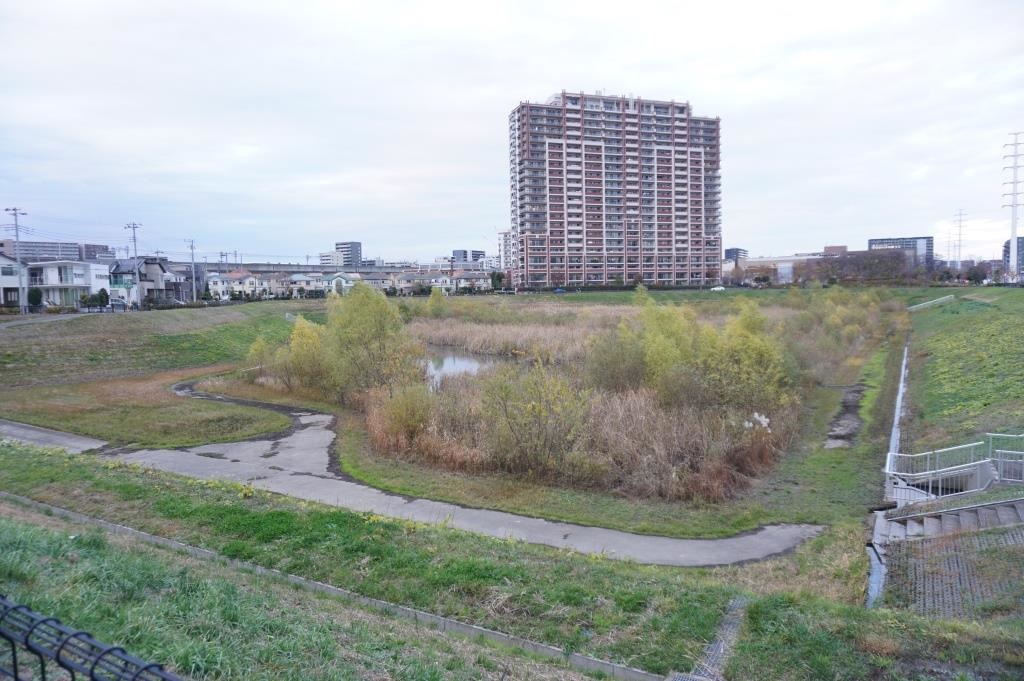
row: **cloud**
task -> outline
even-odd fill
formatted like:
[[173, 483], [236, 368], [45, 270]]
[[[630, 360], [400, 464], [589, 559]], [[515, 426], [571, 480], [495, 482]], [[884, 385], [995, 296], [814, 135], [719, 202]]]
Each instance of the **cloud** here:
[[364, 252], [397, 258], [431, 258], [458, 247], [494, 249], [494, 231], [509, 224], [507, 115], [523, 99], [540, 100], [559, 90], [596, 90], [690, 101], [698, 113], [722, 117], [724, 241], [760, 253], [808, 252], [830, 242], [863, 248], [868, 237], [939, 232], [957, 207], [977, 216], [978, 251], [993, 251], [1009, 230], [1000, 207], [1001, 147], [1009, 130], [1024, 128], [1024, 57], [1018, 45], [1024, 10], [1020, 3], [892, 2], [836, 3], [632, 3], [627, 13], [614, 3], [468, 2], [414, 3], [299, 2], [280, 5], [224, 0], [202, 3], [37, 0], [0, 6], [0, 149], [0, 198], [26, 207], [39, 228], [92, 239], [120, 237], [119, 225], [133, 218], [146, 224], [146, 246], [178, 251], [182, 236], [193, 236], [204, 251], [235, 250], [301, 256], [330, 248], [335, 240], [362, 239]]

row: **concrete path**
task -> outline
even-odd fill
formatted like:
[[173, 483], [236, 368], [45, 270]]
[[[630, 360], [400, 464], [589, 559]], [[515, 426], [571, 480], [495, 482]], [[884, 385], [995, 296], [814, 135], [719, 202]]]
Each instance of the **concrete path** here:
[[9, 439], [44, 447], [51, 447], [62, 448], [74, 454], [103, 447], [108, 443], [95, 439], [6, 420], [0, 419], [0, 439]]
[[[335, 438], [329, 415], [295, 411], [290, 413], [296, 427], [279, 438], [206, 445], [174, 450], [144, 449], [115, 455], [120, 461], [200, 479], [217, 479], [247, 483], [259, 489], [357, 511], [431, 524], [439, 524], [502, 539], [506, 538], [642, 563], [678, 566], [713, 566], [757, 560], [791, 550], [823, 529], [813, 525], [774, 525], [725, 539], [699, 540], [639, 535], [621, 531], [556, 522], [497, 511], [467, 508], [452, 504], [391, 494], [332, 474], [328, 469], [330, 452]], [[13, 428], [4, 436], [31, 443], [67, 447], [71, 452], [97, 448], [102, 442], [22, 425], [20, 432]]]

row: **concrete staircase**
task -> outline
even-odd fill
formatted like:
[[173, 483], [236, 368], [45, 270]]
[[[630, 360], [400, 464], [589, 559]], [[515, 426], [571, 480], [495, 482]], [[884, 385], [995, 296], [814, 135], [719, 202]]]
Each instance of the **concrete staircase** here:
[[877, 515], [873, 541], [876, 546], [896, 541], [947, 536], [955, 533], [976, 531], [1015, 525], [1024, 523], [1024, 498], [985, 503], [941, 510], [925, 511], [894, 517], [886, 518], [884, 512]]

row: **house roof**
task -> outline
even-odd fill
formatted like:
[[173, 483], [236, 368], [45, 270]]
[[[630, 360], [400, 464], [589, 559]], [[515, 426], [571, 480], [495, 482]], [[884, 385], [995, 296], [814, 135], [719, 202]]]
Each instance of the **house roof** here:
[[143, 256], [138, 258], [131, 258], [114, 260], [110, 270], [111, 274], [122, 274], [135, 272], [143, 266], [148, 265], [156, 265], [160, 267], [161, 271], [167, 272], [164, 262], [159, 258]]

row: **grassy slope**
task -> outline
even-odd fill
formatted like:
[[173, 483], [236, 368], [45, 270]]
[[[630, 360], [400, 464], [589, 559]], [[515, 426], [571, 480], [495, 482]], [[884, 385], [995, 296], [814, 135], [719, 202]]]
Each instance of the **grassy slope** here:
[[499, 679], [507, 668], [512, 678], [582, 678], [565, 669], [514, 658], [488, 647], [451, 638], [288, 587], [282, 583], [199, 562], [168, 551], [112, 540], [97, 531], [24, 512], [16, 507], [0, 505], [0, 592], [47, 615], [58, 617], [72, 626], [88, 630], [105, 643], [115, 642], [144, 659], [161, 662], [171, 670], [195, 678], [270, 680], [325, 680], [363, 678], [428, 679]]
[[495, 540], [444, 528], [393, 521], [252, 491], [231, 483], [206, 483], [109, 464], [90, 456], [75, 457], [0, 443], [0, 488], [220, 551], [228, 555], [349, 588], [363, 594], [400, 603], [662, 673], [674, 669], [688, 669], [713, 635], [733, 589], [710, 582], [703, 574], [583, 556], [515, 542]]
[[209, 365], [242, 359], [253, 340], [261, 335], [276, 341], [285, 340], [291, 325], [285, 318], [285, 312], [299, 313], [323, 309], [323, 301], [279, 301], [214, 308], [185, 309], [110, 315], [85, 315], [57, 323], [35, 324], [0, 330], [0, 383], [15, 387], [72, 383], [134, 375], [159, 370]]
[[[261, 335], [271, 340], [284, 340], [292, 327], [283, 314], [288, 311], [299, 313], [312, 309], [307, 301], [264, 303], [223, 308], [189, 309], [115, 315], [86, 316], [50, 324], [35, 324], [2, 331], [3, 349], [0, 353], [0, 380], [9, 388], [0, 395], [0, 417], [96, 437], [118, 445], [173, 447], [240, 439], [281, 431], [289, 426], [286, 416], [263, 410], [178, 397], [169, 392], [169, 385], [180, 379], [195, 377], [222, 362], [236, 362], [243, 358], [251, 342]], [[190, 371], [150, 372], [193, 367]]]
[[101, 439], [113, 445], [132, 445], [148, 447], [176, 447], [237, 440], [285, 430], [292, 424], [288, 417], [268, 410], [192, 399], [175, 395], [169, 388], [176, 382], [205, 374], [206, 368], [156, 373], [150, 376], [74, 384], [16, 389], [0, 393], [0, 416], [26, 423], [63, 430]]
[[912, 313], [914, 340], [910, 382], [913, 422], [909, 431], [914, 449], [961, 444], [983, 432], [1021, 432], [1024, 426], [1024, 347], [1020, 340], [1024, 335], [1024, 290], [1007, 288], [991, 289], [958, 290], [956, 302]]

